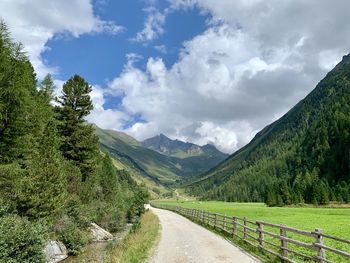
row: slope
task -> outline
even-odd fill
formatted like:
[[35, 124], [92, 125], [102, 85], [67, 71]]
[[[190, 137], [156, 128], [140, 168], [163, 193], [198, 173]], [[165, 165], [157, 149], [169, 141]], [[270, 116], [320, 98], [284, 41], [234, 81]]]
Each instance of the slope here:
[[255, 136], [251, 142], [232, 155], [228, 159], [199, 178], [187, 187], [187, 191], [208, 199], [218, 199], [232, 201], [265, 201], [271, 205], [279, 205], [302, 202], [315, 203], [326, 203], [330, 200], [345, 201], [350, 201], [350, 103], [350, 55], [347, 55], [316, 87], [306, 98], [301, 101], [280, 119], [266, 127]]
[[[216, 150], [216, 148], [212, 146], [203, 146], [204, 149], [208, 148], [208, 154], [203, 154], [199, 156], [189, 156], [185, 158], [181, 158], [165, 155], [151, 149], [145, 148], [135, 139], [123, 133], [111, 130], [104, 130], [95, 126], [96, 133], [100, 139], [101, 148], [111, 154], [115, 160], [118, 160], [119, 166], [123, 166], [123, 164], [127, 164], [126, 166], [133, 169], [135, 173], [142, 177], [147, 178], [157, 184], [161, 184], [165, 186], [172, 185], [181, 181], [190, 176], [204, 172], [216, 165], [226, 157], [226, 155]], [[217, 152], [211, 149], [214, 148]]]
[[122, 133], [110, 130], [104, 130], [96, 127], [96, 133], [100, 139], [101, 148], [111, 154], [116, 159], [123, 163], [127, 163], [131, 167], [136, 170], [145, 177], [147, 177], [153, 181], [164, 184], [168, 184], [173, 182], [178, 179], [181, 172], [176, 166], [176, 164], [172, 163], [164, 156], [156, 152], [143, 147], [135, 140], [131, 140]]

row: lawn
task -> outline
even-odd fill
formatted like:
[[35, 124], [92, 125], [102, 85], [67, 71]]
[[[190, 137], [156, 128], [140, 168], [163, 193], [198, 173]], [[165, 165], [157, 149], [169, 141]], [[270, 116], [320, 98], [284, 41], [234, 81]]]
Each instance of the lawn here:
[[[156, 201], [160, 204], [181, 206], [188, 208], [195, 208], [201, 210], [223, 214], [230, 216], [247, 217], [247, 219], [254, 221], [259, 220], [271, 223], [281, 224], [300, 229], [309, 231], [313, 231], [317, 228], [320, 228], [325, 233], [350, 240], [350, 208], [327, 208], [305, 207], [268, 207], [262, 203], [233, 203], [213, 201], [204, 202], [200, 201]], [[350, 246], [339, 244], [335, 242], [328, 241], [327, 245], [331, 245], [338, 248], [346, 251], [350, 254]], [[335, 258], [331, 253], [330, 256], [335, 262], [339, 262], [340, 258], [336, 257]], [[307, 242], [313, 242], [300, 236], [298, 239]]]

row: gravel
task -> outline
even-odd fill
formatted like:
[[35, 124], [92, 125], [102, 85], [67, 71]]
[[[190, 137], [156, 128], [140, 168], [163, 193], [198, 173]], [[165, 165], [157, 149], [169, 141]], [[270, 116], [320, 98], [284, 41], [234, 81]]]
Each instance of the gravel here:
[[261, 262], [256, 259], [232, 244], [220, 236], [213, 233], [206, 229], [175, 213], [166, 210], [151, 208], [151, 209], [159, 218], [161, 226], [162, 227], [160, 241], [158, 245], [155, 249], [153, 257], [148, 261], [151, 263], [193, 263], [232, 262], [242, 263]]

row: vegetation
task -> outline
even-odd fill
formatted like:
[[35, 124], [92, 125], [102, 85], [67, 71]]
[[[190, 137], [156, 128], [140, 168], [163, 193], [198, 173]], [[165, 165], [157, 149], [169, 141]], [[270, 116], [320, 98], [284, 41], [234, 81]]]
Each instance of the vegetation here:
[[[187, 145], [186, 143], [171, 140], [163, 135], [166, 139], [166, 142], [172, 144], [171, 149], [177, 154], [171, 155], [161, 153], [151, 147], [151, 143], [158, 138], [156, 137], [144, 144], [148, 148], [144, 147], [141, 143], [129, 136], [119, 132], [108, 130], [104, 130], [96, 127], [96, 133], [100, 139], [102, 149], [108, 152], [113, 158], [121, 161], [137, 169], [142, 176], [147, 178], [158, 184], [168, 187], [173, 186], [187, 178], [206, 171], [225, 159], [227, 155], [220, 152], [214, 147], [209, 145], [203, 146], [200, 150], [202, 154], [185, 154], [180, 146]], [[190, 151], [196, 145], [190, 144], [190, 148], [186, 147], [186, 151]], [[158, 145], [163, 142], [158, 142]]]
[[105, 262], [122, 263], [136, 263], [143, 262], [147, 259], [149, 255], [149, 251], [157, 240], [159, 229], [159, 223], [158, 219], [152, 212], [148, 211], [141, 218], [140, 227], [135, 229], [123, 242], [114, 246], [110, 246], [110, 252], [109, 259]]
[[0, 231], [1, 235], [0, 244], [0, 262], [14, 263], [19, 262], [27, 263], [34, 262], [43, 262], [45, 258], [44, 259], [43, 247], [45, 244], [47, 236], [47, 228], [39, 222], [32, 223], [25, 218], [23, 218], [17, 215], [7, 215], [0, 218]]
[[265, 202], [271, 206], [278, 206], [302, 203], [326, 204], [330, 201], [350, 202], [350, 63], [350, 55], [348, 55], [328, 74], [306, 98], [299, 103], [280, 119], [260, 131], [250, 143], [232, 155], [224, 162], [209, 172], [196, 179], [197, 181], [187, 186], [188, 193], [201, 196], [205, 199], [211, 199], [228, 201], [257, 202]]
[[1, 21], [0, 26], [0, 236], [0, 262], [43, 262], [42, 249], [48, 238], [58, 238], [66, 244], [71, 254], [77, 254], [89, 239], [86, 229], [90, 222], [95, 222], [110, 231], [117, 231], [128, 221], [140, 216], [143, 211], [143, 205], [148, 198], [148, 191], [135, 183], [126, 172], [116, 171], [109, 156], [99, 150], [98, 138], [94, 133], [94, 128], [85, 122], [85, 118], [93, 108], [89, 94], [91, 87], [82, 77], [75, 75], [64, 84], [61, 98], [57, 99], [58, 106], [52, 106], [54, 85], [50, 74], [41, 82], [38, 89], [33, 67], [24, 53], [20, 44], [14, 43], [5, 24]]

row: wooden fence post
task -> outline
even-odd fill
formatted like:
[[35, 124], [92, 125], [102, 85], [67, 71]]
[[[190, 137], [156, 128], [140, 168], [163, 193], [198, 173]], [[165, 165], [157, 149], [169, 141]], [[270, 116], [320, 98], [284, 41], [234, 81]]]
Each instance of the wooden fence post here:
[[264, 232], [263, 234], [264, 227], [262, 223], [260, 222], [256, 223], [258, 224], [258, 236], [259, 244], [262, 248], [264, 244], [264, 242], [263, 244], [264, 238]]
[[223, 230], [226, 231], [226, 215], [224, 215], [223, 220]]
[[235, 235], [237, 235], [237, 217], [234, 216], [233, 219], [233, 226], [232, 233], [233, 237]]
[[211, 216], [210, 212], [207, 213], [208, 219], [208, 225], [210, 225], [210, 216]]
[[214, 227], [218, 226], [217, 225], [217, 213], [215, 213], [215, 216]]
[[246, 217], [243, 218], [244, 230], [243, 228], [244, 234], [243, 239], [246, 240], [247, 238], [247, 232], [246, 225], [247, 227]]
[[[288, 242], [286, 240], [282, 239], [281, 240], [281, 253], [282, 257], [288, 258], [288, 250], [285, 249], [288, 249]], [[280, 236], [283, 237], [287, 237], [287, 233], [285, 227], [284, 229], [284, 225], [281, 225], [280, 232]]]
[[[320, 247], [317, 247], [318, 251], [319, 262], [321, 263], [325, 263], [326, 257], [326, 253], [324, 249]], [[316, 237], [315, 235], [316, 239], [316, 243], [321, 244], [319, 245], [323, 245], [323, 241], [322, 230], [320, 229], [315, 229]]]

